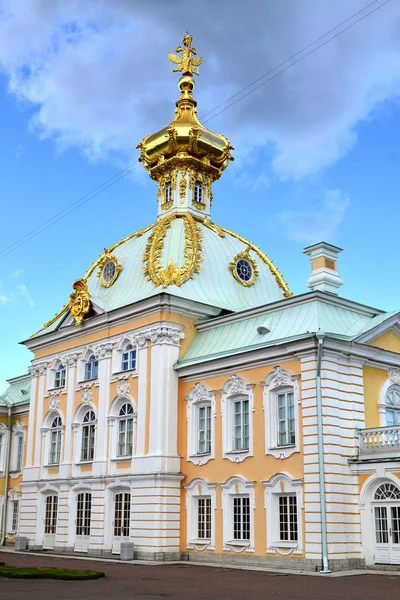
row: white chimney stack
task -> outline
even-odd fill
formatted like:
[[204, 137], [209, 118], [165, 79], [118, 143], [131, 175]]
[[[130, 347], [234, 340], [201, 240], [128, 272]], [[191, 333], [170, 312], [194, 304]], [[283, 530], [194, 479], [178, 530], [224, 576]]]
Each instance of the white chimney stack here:
[[343, 250], [326, 242], [320, 242], [304, 248], [304, 253], [310, 257], [312, 272], [307, 282], [307, 286], [313, 291], [318, 290], [337, 295], [339, 287], [344, 283], [337, 272], [337, 255]]

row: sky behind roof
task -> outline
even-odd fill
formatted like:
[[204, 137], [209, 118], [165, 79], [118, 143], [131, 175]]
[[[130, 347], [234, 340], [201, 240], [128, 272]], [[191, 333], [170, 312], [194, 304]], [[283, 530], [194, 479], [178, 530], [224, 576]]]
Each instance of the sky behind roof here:
[[[107, 245], [156, 219], [156, 186], [141, 167], [55, 224], [5, 255], [2, 250], [137, 159], [136, 145], [143, 136], [164, 126], [171, 120], [178, 93], [178, 76], [173, 74], [165, 53], [174, 50], [187, 29], [203, 62], [195, 93], [206, 126], [226, 134], [233, 143], [235, 160], [214, 187], [213, 219], [257, 242], [279, 266], [294, 293], [304, 293], [309, 272], [308, 258], [302, 255], [303, 246], [324, 239], [345, 249], [339, 257], [339, 271], [345, 282], [340, 295], [388, 310], [399, 308], [398, 258], [400, 98], [400, 5], [398, 1], [338, 0], [332, 4], [317, 0], [250, 0], [246, 2], [204, 0], [195, 4], [179, 0], [143, 2], [127, 0], [0, 0], [0, 194], [2, 206], [0, 295], [0, 393], [6, 378], [25, 372], [31, 355], [17, 343], [39, 328], [67, 301], [72, 284]], [[277, 76], [231, 107], [229, 101], [213, 112], [215, 107], [366, 6], [370, 6], [327, 37], [331, 37], [357, 20], [361, 21], [319, 48], [310, 45], [311, 54], [278, 74], [276, 70], [258, 83]]]

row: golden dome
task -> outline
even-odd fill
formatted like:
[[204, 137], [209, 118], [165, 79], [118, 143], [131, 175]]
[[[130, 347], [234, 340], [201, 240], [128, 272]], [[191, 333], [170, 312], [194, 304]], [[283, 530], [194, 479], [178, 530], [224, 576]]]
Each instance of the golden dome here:
[[213, 181], [218, 179], [222, 172], [233, 158], [231, 154], [232, 147], [228, 139], [224, 135], [211, 131], [201, 123], [197, 115], [197, 103], [193, 97], [193, 90], [195, 85], [193, 75], [198, 75], [198, 67], [202, 61], [201, 57], [195, 58], [196, 51], [192, 44], [192, 37], [188, 34], [182, 38], [183, 47], [179, 45], [176, 52], [182, 53], [181, 57], [173, 53], [168, 53], [168, 57], [177, 67], [172, 72], [181, 71], [182, 75], [179, 81], [180, 97], [176, 104], [175, 116], [168, 126], [157, 132], [144, 137], [138, 146], [141, 153], [140, 160], [149, 172], [152, 179], [158, 179], [159, 174], [169, 168], [181, 165], [199, 167], [210, 175]]

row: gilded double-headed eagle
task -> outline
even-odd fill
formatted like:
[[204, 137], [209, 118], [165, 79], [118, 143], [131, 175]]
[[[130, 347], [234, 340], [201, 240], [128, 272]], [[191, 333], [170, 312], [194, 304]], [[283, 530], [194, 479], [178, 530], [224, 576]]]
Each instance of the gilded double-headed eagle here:
[[172, 68], [172, 72], [179, 72], [199, 75], [198, 67], [202, 62], [202, 57], [195, 58], [196, 50], [192, 45], [191, 46], [193, 37], [187, 34], [182, 38], [183, 47], [179, 45], [176, 50], [177, 53], [183, 52], [181, 56], [171, 52], [168, 53], [168, 59], [178, 67], [176, 68]]

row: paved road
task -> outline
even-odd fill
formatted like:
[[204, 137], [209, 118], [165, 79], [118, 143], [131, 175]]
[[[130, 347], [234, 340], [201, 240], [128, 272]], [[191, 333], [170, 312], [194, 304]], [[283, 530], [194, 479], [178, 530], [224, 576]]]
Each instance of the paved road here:
[[76, 600], [80, 599], [91, 600], [226, 600], [337, 600], [342, 597], [351, 600], [399, 600], [400, 578], [394, 575], [361, 575], [337, 578], [277, 574], [219, 568], [178, 565], [142, 566], [48, 557], [42, 557], [1, 553], [0, 560], [15, 566], [56, 566], [77, 569], [97, 569], [105, 572], [106, 578], [101, 580], [77, 582], [60, 582], [49, 580], [13, 580], [4, 578], [0, 578], [0, 600]]

